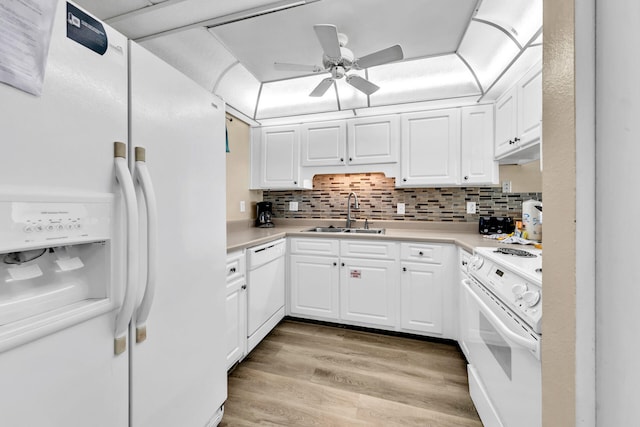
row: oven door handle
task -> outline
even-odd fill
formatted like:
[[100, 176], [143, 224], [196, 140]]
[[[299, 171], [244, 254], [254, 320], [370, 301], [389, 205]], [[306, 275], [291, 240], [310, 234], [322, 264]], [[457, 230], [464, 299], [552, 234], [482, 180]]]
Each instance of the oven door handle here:
[[470, 287], [470, 279], [462, 279], [462, 284], [466, 290], [473, 298], [480, 308], [482, 312], [496, 329], [500, 331], [504, 336], [515, 344], [519, 345], [532, 351], [538, 356], [540, 353], [540, 342], [532, 337], [530, 340], [515, 333], [504, 324], [500, 319], [487, 305]]

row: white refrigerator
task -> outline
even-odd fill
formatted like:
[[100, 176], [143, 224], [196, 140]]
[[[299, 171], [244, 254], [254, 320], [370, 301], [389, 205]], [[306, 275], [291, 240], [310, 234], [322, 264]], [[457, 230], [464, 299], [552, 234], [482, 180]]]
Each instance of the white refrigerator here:
[[[218, 425], [227, 391], [224, 340], [224, 262], [226, 254], [225, 204], [224, 103], [145, 50], [66, 1], [58, 1], [41, 96], [35, 96], [0, 83], [0, 336], [0, 426], [208, 427]], [[100, 36], [87, 41], [72, 33], [80, 26]]]

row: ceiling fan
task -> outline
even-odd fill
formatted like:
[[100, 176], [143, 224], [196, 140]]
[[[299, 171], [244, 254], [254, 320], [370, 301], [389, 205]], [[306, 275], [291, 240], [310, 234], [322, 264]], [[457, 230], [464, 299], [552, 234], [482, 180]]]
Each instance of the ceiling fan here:
[[380, 88], [371, 82], [357, 75], [347, 75], [346, 73], [352, 69], [359, 70], [403, 59], [403, 52], [400, 45], [395, 45], [359, 58], [355, 57], [352, 51], [345, 47], [349, 38], [344, 34], [338, 33], [336, 25], [324, 24], [316, 24], [314, 29], [323, 50], [322, 66], [285, 63], [274, 63], [275, 70], [292, 71], [307, 71], [317, 73], [330, 72], [331, 76], [321, 81], [308, 96], [315, 97], [322, 97], [336, 79], [344, 77], [347, 83], [369, 96]]

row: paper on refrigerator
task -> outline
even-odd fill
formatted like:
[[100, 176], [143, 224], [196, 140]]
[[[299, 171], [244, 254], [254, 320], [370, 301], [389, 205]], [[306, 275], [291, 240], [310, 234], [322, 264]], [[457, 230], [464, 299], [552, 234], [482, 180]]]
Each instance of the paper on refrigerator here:
[[37, 96], [42, 93], [47, 56], [51, 39], [51, 34], [57, 0], [3, 0], [0, 4], [0, 81]]

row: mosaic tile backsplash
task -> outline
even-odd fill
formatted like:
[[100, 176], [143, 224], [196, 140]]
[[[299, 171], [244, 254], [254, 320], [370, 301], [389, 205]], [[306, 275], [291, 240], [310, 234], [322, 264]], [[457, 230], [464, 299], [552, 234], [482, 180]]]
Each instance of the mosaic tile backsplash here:
[[[400, 189], [395, 188], [395, 178], [388, 178], [382, 173], [368, 173], [364, 174], [347, 174], [315, 175], [313, 182], [313, 190], [277, 191], [264, 191], [262, 200], [272, 202], [275, 218], [346, 218], [348, 194], [353, 191], [358, 197], [360, 205], [358, 210], [352, 208], [353, 216], [358, 219], [383, 220], [400, 220], [446, 222], [476, 222], [480, 216], [510, 216], [517, 220], [522, 218], [522, 202], [531, 199], [542, 200], [542, 193], [503, 193], [499, 187], [459, 187]], [[476, 202], [477, 214], [466, 214], [466, 205], [468, 201]], [[298, 201], [298, 212], [289, 211], [289, 201]], [[405, 215], [396, 214], [398, 203], [405, 203]]]

